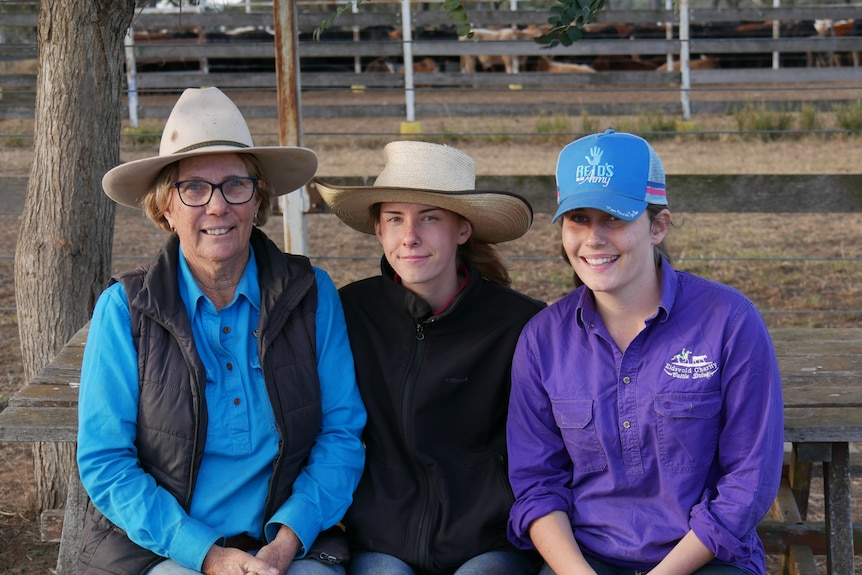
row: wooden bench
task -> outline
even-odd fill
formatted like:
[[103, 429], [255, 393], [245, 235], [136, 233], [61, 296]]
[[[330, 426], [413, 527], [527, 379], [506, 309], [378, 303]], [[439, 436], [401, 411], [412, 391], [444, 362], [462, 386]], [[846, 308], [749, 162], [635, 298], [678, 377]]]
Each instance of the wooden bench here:
[[[862, 440], [862, 329], [779, 328], [771, 330], [781, 368], [785, 409], [785, 440], [792, 445], [781, 490], [768, 517], [757, 528], [768, 553], [783, 555], [783, 572], [813, 575], [817, 573], [814, 555], [826, 555], [828, 573], [846, 575], [854, 574], [854, 548], [862, 548], [862, 529], [854, 527], [852, 522], [850, 444]], [[47, 442], [75, 442], [77, 426], [77, 398], [81, 364], [87, 329], [86, 325], [68, 343], [50, 364], [9, 401], [9, 405], [0, 415], [0, 441]], [[73, 469], [63, 524], [57, 571], [57, 575], [73, 574], [86, 498], [77, 475], [77, 469]], [[825, 507], [825, 522], [807, 521], [810, 490], [815, 463], [822, 466]]]
[[[862, 529], [853, 526], [852, 509], [850, 444], [862, 439], [862, 329], [806, 329], [783, 328], [770, 330], [780, 363], [785, 409], [785, 439], [792, 447], [782, 486], [769, 515], [757, 529], [769, 554], [783, 554], [783, 573], [818, 574], [813, 555], [826, 555], [828, 574], [854, 574], [854, 548], [862, 549]], [[825, 522], [806, 522], [813, 466], [816, 462], [822, 464]]]

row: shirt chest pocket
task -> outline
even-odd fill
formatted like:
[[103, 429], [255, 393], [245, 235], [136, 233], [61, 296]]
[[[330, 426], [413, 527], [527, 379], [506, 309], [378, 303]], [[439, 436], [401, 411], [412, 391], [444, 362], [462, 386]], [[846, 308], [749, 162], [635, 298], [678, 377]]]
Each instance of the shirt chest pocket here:
[[604, 470], [607, 466], [607, 458], [599, 440], [595, 422], [593, 418], [593, 400], [552, 400], [552, 408], [554, 417], [574, 467], [576, 473], [592, 473]]
[[657, 428], [660, 457], [663, 465], [673, 472], [684, 473], [700, 470], [710, 465], [716, 456], [722, 399], [719, 391], [703, 393], [680, 393], [658, 394], [654, 397], [654, 409], [657, 415]]

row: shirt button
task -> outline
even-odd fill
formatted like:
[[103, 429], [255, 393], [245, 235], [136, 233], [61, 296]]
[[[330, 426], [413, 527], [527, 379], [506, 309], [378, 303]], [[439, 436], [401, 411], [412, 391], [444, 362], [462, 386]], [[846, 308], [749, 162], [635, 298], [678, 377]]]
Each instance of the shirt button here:
[[625, 376], [622, 381], [623, 381], [624, 384], [628, 384], [631, 383], [631, 379], [629, 376]]
[[231, 332], [231, 328], [229, 326], [225, 326], [223, 329], [223, 331], [225, 334], [229, 334]]
[[232, 371], [232, 363], [228, 362], [226, 365], [226, 367], [228, 371]]
[[623, 426], [626, 430], [627, 429], [631, 428], [631, 422], [627, 421], [625, 421], [623, 422]]
[[236, 406], [240, 405], [241, 401], [240, 398], [236, 398], [233, 400], [233, 404]]

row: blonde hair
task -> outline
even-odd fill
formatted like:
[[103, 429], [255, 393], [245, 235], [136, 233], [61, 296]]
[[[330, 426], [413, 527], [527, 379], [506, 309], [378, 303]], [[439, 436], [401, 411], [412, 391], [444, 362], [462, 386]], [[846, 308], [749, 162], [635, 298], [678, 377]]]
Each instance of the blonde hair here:
[[[163, 168], [155, 180], [150, 190], [141, 200], [141, 206], [146, 216], [164, 231], [173, 232], [172, 228], [165, 217], [164, 213], [171, 201], [171, 195], [176, 191], [173, 183], [177, 180], [179, 168], [179, 161], [170, 164]], [[259, 162], [254, 155], [239, 153], [238, 156], [245, 165], [250, 176], [259, 178], [256, 188], [256, 194], [261, 201], [253, 223], [259, 227], [265, 225], [271, 212], [271, 205], [274, 192], [268, 185], [263, 175]]]

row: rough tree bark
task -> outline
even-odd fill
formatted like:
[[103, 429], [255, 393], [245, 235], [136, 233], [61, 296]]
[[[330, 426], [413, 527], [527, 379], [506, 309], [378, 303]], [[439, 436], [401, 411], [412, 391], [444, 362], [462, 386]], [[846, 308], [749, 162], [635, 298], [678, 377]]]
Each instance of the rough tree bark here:
[[[87, 322], [97, 297], [110, 275], [114, 212], [114, 204], [101, 192], [101, 175], [119, 162], [122, 105], [123, 39], [134, 12], [134, 0], [41, 0], [38, 30], [39, 60], [34, 131], [34, 156], [15, 254], [16, 302], [25, 376], [29, 380], [45, 366], [79, 328]], [[68, 476], [74, 456], [74, 444], [51, 445], [38, 444], [33, 448], [41, 509], [60, 507], [65, 500]]]

